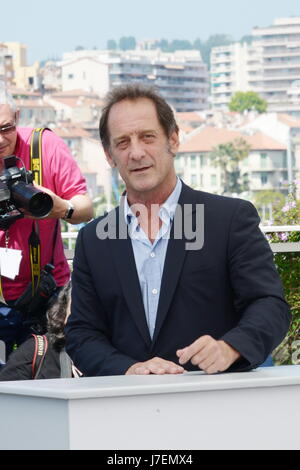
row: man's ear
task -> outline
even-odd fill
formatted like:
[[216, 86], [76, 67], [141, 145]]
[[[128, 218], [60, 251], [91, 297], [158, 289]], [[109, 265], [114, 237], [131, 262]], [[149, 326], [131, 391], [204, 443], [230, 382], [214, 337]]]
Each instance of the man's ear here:
[[116, 166], [116, 164], [111, 155], [109, 149], [104, 149], [105, 154], [107, 161], [109, 164], [111, 168], [115, 168]]
[[179, 147], [180, 143], [179, 140], [179, 136], [178, 132], [174, 131], [169, 138], [169, 143], [170, 149], [172, 153], [175, 156], [177, 154]]

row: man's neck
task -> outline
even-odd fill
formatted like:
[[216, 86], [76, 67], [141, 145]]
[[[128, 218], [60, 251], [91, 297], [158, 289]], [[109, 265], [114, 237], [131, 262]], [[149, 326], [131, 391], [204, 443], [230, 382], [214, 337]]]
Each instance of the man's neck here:
[[159, 206], [163, 205], [175, 189], [177, 182], [177, 177], [175, 176], [174, 180], [168, 185], [163, 188], [156, 189], [158, 190], [141, 193], [136, 193], [132, 191], [127, 191], [127, 197], [128, 203], [131, 208], [132, 205], [139, 204], [143, 205], [149, 209], [154, 205]]
[[162, 225], [162, 222], [159, 216], [159, 209], [161, 205], [165, 203], [176, 187], [177, 181], [176, 175], [174, 182], [167, 187], [164, 191], [159, 190], [156, 193], [152, 191], [150, 195], [145, 194], [135, 195], [129, 192], [127, 196], [128, 203], [132, 210], [137, 217], [141, 227], [147, 235], [150, 240], [153, 244], [157, 234]]

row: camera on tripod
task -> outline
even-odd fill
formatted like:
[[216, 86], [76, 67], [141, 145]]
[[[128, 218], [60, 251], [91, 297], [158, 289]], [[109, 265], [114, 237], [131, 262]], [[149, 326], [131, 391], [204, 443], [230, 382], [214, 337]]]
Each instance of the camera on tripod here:
[[17, 157], [13, 155], [3, 158], [4, 169], [0, 177], [0, 229], [6, 230], [17, 220], [25, 216], [19, 209], [22, 208], [29, 212], [33, 216], [39, 218], [46, 217], [51, 211], [53, 207], [53, 200], [49, 195], [39, 190], [33, 186], [33, 178], [32, 173], [24, 168], [18, 168], [16, 164]]

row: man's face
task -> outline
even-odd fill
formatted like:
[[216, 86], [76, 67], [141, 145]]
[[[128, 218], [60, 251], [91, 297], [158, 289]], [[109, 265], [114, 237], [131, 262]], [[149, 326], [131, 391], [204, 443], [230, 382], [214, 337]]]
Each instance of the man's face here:
[[[15, 127], [12, 127], [12, 129], [5, 132], [1, 132], [1, 128], [0, 130], [0, 159], [7, 156], [14, 154], [17, 138], [17, 132]], [[10, 106], [5, 104], [1, 105], [0, 103], [0, 128], [12, 126], [16, 124], [17, 115], [11, 110]]]
[[176, 131], [168, 139], [158, 119], [155, 106], [152, 101], [146, 98], [142, 98], [135, 100], [124, 100], [112, 106], [109, 114], [108, 123], [110, 138], [110, 146], [106, 154], [108, 161], [112, 167], [116, 166], [126, 185], [128, 196], [138, 197], [145, 194], [149, 196], [172, 191], [176, 178], [174, 166], [174, 155], [178, 151], [179, 141]]

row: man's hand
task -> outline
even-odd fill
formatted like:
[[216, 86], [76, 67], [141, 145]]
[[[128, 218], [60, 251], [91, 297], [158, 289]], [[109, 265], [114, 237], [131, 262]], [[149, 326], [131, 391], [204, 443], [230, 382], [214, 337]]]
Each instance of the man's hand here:
[[[34, 187], [39, 190], [47, 194], [52, 198], [53, 202], [53, 207], [49, 215], [43, 218], [47, 219], [50, 218], [58, 219], [64, 217], [68, 207], [68, 202], [65, 200], [56, 195], [54, 192], [47, 188], [41, 186], [35, 183], [34, 182]], [[22, 208], [18, 209], [24, 214], [26, 218], [29, 218], [35, 220], [40, 218], [33, 217], [27, 210], [26, 210]]]
[[[93, 211], [92, 202], [88, 194], [79, 194], [72, 197], [70, 201], [63, 199], [55, 194], [54, 192], [49, 189], [39, 185], [34, 182], [34, 187], [47, 194], [52, 197], [53, 203], [53, 207], [50, 213], [45, 219], [63, 219], [71, 201], [75, 209], [74, 213], [71, 219], [66, 221], [74, 225], [84, 222], [87, 222], [91, 220], [93, 216]], [[29, 212], [24, 209], [19, 209], [24, 214], [26, 218], [37, 219], [37, 218], [32, 216]]]
[[156, 357], [144, 362], [140, 362], [135, 364], [128, 369], [125, 375], [146, 375], [153, 374], [157, 375], [172, 374], [181, 374], [185, 372], [184, 368], [170, 361], [165, 360], [161, 358]]
[[208, 374], [213, 374], [226, 371], [232, 364], [241, 357], [239, 352], [222, 340], [216, 340], [210, 336], [203, 336], [198, 339], [188, 347], [177, 351], [177, 355], [179, 359], [179, 363], [183, 365], [190, 361], [193, 365], [197, 366]]

